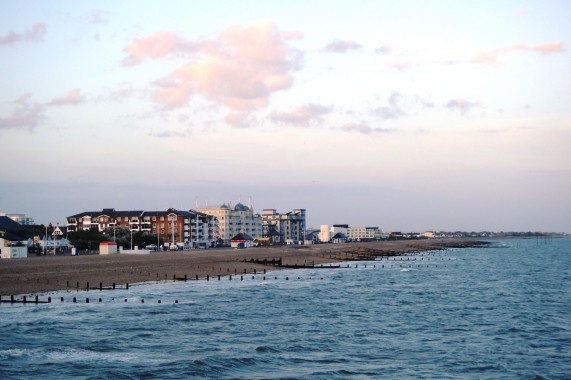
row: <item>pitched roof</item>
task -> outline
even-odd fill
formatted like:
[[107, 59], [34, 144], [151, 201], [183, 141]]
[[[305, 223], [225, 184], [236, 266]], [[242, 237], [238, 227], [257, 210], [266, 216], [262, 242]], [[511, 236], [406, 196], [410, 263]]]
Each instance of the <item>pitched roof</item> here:
[[0, 235], [3, 239], [11, 241], [20, 241], [27, 240], [34, 236], [32, 232], [18, 223], [14, 221], [10, 218], [6, 216], [0, 216], [0, 231], [3, 231]]
[[281, 236], [281, 234], [279, 232], [274, 229], [269, 229], [264, 235], [268, 237], [275, 236]]
[[239, 233], [232, 238], [231, 241], [253, 241], [253, 239], [250, 235], [240, 232], [242, 233]]

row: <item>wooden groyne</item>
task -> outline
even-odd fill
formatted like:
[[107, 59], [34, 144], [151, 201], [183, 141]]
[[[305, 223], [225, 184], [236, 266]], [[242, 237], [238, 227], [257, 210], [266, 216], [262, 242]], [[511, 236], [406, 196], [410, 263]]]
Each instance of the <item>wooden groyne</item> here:
[[212, 278], [219, 276], [237, 276], [267, 269], [328, 268], [334, 268], [344, 261], [368, 261], [417, 254], [432, 250], [483, 246], [487, 243], [474, 240], [458, 239], [372, 242], [294, 246], [259, 247], [240, 250], [217, 249], [188, 252], [162, 252], [149, 255], [124, 255], [41, 257], [7, 260], [0, 260], [0, 294], [8, 295], [43, 294], [54, 291], [65, 290], [90, 291], [94, 290], [105, 291], [113, 289], [112, 283], [116, 283], [115, 289], [126, 288], [128, 284], [161, 281], [185, 281]]
[[[321, 269], [340, 268], [340, 265], [324, 264], [317, 264], [319, 265], [303, 263], [305, 264], [284, 264], [281, 256], [279, 259], [274, 259], [270, 260], [266, 258], [262, 259], [250, 258], [252, 259], [245, 259], [244, 262], [263, 265], [266, 266], [270, 266], [278, 268], [289, 269]], [[256, 272], [254, 269], [254, 275]]]

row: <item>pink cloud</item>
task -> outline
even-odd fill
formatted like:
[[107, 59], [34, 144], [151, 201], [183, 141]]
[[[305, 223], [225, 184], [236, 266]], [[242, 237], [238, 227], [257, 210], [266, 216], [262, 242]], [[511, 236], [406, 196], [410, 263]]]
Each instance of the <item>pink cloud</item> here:
[[273, 122], [281, 124], [287, 124], [301, 126], [307, 126], [312, 123], [320, 123], [322, 120], [322, 116], [331, 112], [332, 108], [317, 104], [311, 103], [306, 105], [295, 108], [288, 112], [273, 112], [270, 116], [270, 118]]
[[0, 130], [7, 129], [26, 129], [30, 131], [32, 130], [45, 119], [44, 112], [45, 108], [42, 104], [30, 102], [31, 94], [24, 94], [12, 102], [16, 106], [11, 116], [4, 118], [0, 118]]
[[326, 45], [323, 50], [329, 53], [346, 53], [351, 50], [361, 49], [362, 45], [355, 41], [351, 40], [343, 40], [335, 39], [335, 40]]
[[27, 29], [24, 33], [20, 34], [11, 31], [3, 37], [0, 37], [0, 45], [9, 45], [11, 46], [18, 42], [23, 41], [37, 41], [41, 40], [47, 31], [45, 24], [39, 23], [35, 23], [31, 29]]
[[55, 98], [50, 101], [49, 105], [55, 106], [74, 105], [78, 105], [84, 102], [85, 101], [84, 97], [80, 95], [80, 89], [74, 89], [69, 92], [65, 97]]
[[555, 53], [564, 51], [563, 47], [563, 43], [559, 42], [557, 43], [547, 43], [534, 46], [529, 48], [529, 50], [533, 50], [534, 51], [548, 54], [549, 53]]
[[123, 64], [129, 66], [138, 64], [146, 57], [155, 59], [164, 57], [171, 54], [181, 51], [187, 51], [192, 50], [192, 43], [177, 36], [175, 32], [171, 31], [160, 31], [148, 37], [140, 38], [135, 40], [123, 49], [129, 54], [123, 61]]
[[528, 51], [541, 53], [543, 54], [556, 53], [564, 51], [563, 47], [563, 43], [558, 42], [556, 43], [548, 43], [532, 46], [521, 44], [503, 47], [486, 52], [482, 52], [476, 57], [470, 60], [470, 62], [478, 64], [486, 64], [492, 66], [500, 66], [501, 64], [499, 58], [500, 56], [511, 52], [522, 51]]
[[303, 33], [299, 31], [283, 31], [281, 34], [283, 39], [288, 40], [298, 40], [303, 39]]
[[293, 82], [292, 73], [300, 67], [302, 54], [284, 41], [292, 36], [292, 32], [280, 33], [274, 24], [267, 22], [261, 22], [248, 27], [232, 26], [219, 33], [215, 39], [193, 41], [182, 39], [173, 32], [158, 32], [152, 36], [136, 40], [125, 48], [129, 55], [123, 63], [135, 64], [147, 57], [156, 59], [178, 54], [188, 60], [168, 75], [154, 82], [155, 90], [153, 97], [155, 101], [167, 108], [174, 108], [186, 105], [193, 95], [201, 95], [213, 102], [242, 112], [266, 106], [272, 93], [289, 88]]

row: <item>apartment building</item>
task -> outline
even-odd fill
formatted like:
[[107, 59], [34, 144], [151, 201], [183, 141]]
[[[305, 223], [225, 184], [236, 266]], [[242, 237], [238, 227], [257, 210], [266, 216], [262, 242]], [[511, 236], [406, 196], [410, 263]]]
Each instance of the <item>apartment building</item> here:
[[88, 211], [67, 217], [67, 228], [69, 232], [96, 228], [100, 231], [122, 227], [135, 231], [145, 231], [163, 239], [165, 245], [176, 245], [189, 248], [210, 247], [214, 244], [217, 227], [217, 220], [212, 216], [192, 210], [184, 211], [171, 208], [165, 211], [145, 211], [141, 210], [131, 211], [119, 211], [109, 208], [101, 211]]
[[264, 237], [277, 237], [276, 233], [279, 234], [279, 243], [284, 244], [303, 244], [305, 239], [306, 219], [306, 209], [295, 209], [291, 212], [283, 214], [276, 212], [276, 209], [264, 209], [262, 215], [262, 231]]
[[225, 245], [230, 245], [230, 241], [236, 234], [243, 233], [250, 235], [254, 239], [262, 237], [262, 217], [254, 212], [252, 205], [246, 206], [239, 202], [233, 208], [230, 202], [223, 204], [219, 207], [203, 208], [197, 208], [196, 211], [215, 217], [218, 222], [218, 229], [215, 233], [215, 239], [222, 239]]
[[350, 241], [370, 241], [386, 239], [389, 237], [378, 227], [349, 227], [347, 230], [347, 239]]

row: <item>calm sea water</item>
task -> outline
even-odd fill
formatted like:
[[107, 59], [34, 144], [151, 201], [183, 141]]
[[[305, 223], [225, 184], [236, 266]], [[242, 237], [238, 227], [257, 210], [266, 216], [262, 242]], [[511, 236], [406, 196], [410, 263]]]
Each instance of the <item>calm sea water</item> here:
[[284, 271], [244, 277], [243, 282], [239, 278], [133, 286], [129, 290], [54, 293], [52, 304], [0, 304], [0, 378], [85, 378], [89, 379], [154, 378], [225, 378], [248, 379], [279, 378], [322, 379], [369, 378], [481, 378], [548, 379], [571, 378], [571, 239], [555, 239], [550, 241], [518, 240], [495, 242], [492, 248], [446, 250], [382, 261], [350, 263], [350, 268]]

